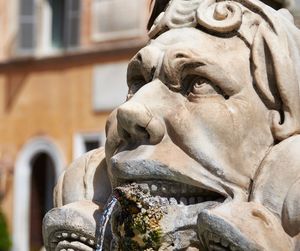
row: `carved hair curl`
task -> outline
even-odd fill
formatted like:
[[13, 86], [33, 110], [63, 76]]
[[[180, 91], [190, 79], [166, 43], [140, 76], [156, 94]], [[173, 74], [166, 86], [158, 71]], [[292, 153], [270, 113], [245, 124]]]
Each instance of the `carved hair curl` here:
[[197, 10], [197, 18], [198, 24], [206, 28], [206, 29], [215, 31], [221, 33], [228, 33], [239, 29], [241, 25], [242, 21], [242, 10], [240, 6], [233, 1], [229, 1], [217, 2], [214, 0], [207, 1], [202, 1], [199, 6]]

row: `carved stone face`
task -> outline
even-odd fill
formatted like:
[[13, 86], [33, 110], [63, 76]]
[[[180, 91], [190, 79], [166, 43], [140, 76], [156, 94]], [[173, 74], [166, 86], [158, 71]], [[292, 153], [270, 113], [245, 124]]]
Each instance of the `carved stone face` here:
[[119, 183], [130, 181], [149, 180], [166, 180], [177, 181], [209, 189], [231, 198], [236, 197], [247, 200], [249, 186], [259, 165], [273, 141], [269, 120], [269, 112], [253, 88], [249, 59], [249, 50], [239, 38], [235, 37], [228, 39], [214, 37], [194, 28], [184, 28], [168, 31], [152, 41], [133, 58], [128, 68], [129, 100], [122, 105], [113, 114], [108, 123], [106, 150], [106, 155], [112, 181]]
[[[275, 11], [257, 0], [229, 1], [197, 0], [174, 0], [170, 1], [158, 1], [158, 14], [149, 20], [155, 20], [149, 32], [151, 39], [148, 45], [139, 51], [128, 65], [128, 80], [129, 92], [127, 100], [109, 116], [106, 128], [107, 139], [104, 153], [99, 149], [88, 153], [71, 165], [60, 179], [56, 187], [55, 198], [56, 207], [46, 215], [44, 222], [45, 248], [50, 251], [66, 249], [90, 250], [95, 249], [99, 239], [100, 218], [113, 190], [119, 197], [119, 206], [115, 209], [111, 223], [114, 236], [112, 243], [108, 232], [105, 239], [106, 249], [122, 251], [136, 250], [267, 251], [298, 251], [300, 246], [300, 229], [299, 222], [300, 156], [298, 152], [300, 145], [300, 97], [299, 93], [300, 75], [300, 34], [290, 20], [290, 14], [283, 10]], [[170, 3], [165, 10], [163, 4]]]
[[[184, 28], [169, 30], [153, 40], [134, 57], [128, 67], [129, 96], [127, 101], [113, 112], [107, 124], [106, 158], [113, 187], [133, 182], [147, 184], [154, 187], [152, 195], [157, 196], [176, 199], [179, 204], [186, 204], [186, 209], [182, 206], [182, 211], [197, 208], [202, 209], [210, 201], [235, 200], [248, 201], [250, 186], [259, 165], [273, 141], [273, 137], [270, 129], [269, 112], [254, 89], [249, 60], [250, 50], [241, 39], [235, 37], [228, 39], [215, 37], [193, 28]], [[193, 223], [196, 224], [196, 216]]]

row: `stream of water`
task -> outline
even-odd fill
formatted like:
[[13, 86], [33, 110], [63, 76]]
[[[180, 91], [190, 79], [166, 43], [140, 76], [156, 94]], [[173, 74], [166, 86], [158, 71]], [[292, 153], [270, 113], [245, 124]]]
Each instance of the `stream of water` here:
[[117, 202], [118, 202], [116, 197], [113, 196], [108, 202], [104, 208], [104, 210], [100, 220], [100, 223], [99, 236], [97, 240], [97, 247], [96, 251], [104, 251], [103, 247], [104, 243], [105, 232], [110, 218], [113, 210]]

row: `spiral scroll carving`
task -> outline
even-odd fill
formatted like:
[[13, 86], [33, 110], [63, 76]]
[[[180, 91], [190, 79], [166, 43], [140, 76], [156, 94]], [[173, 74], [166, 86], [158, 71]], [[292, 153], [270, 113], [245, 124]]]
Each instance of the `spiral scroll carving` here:
[[241, 25], [242, 21], [242, 10], [240, 6], [236, 3], [232, 1], [227, 1], [217, 2], [214, 0], [210, 0], [206, 1], [203, 1], [200, 5], [197, 10], [197, 20], [200, 25], [207, 29], [220, 33], [227, 33], [232, 32], [238, 30]]

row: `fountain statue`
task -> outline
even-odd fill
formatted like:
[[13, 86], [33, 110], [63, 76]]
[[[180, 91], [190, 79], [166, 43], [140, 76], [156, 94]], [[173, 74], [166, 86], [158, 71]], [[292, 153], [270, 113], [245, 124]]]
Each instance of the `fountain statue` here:
[[55, 207], [44, 218], [43, 232], [46, 251], [102, 250], [138, 251], [142, 250], [237, 251], [300, 251], [300, 98], [300, 32], [293, 23], [293, 16], [285, 9], [275, 10], [258, 0], [177, 0], [163, 1], [157, 0], [149, 24], [149, 43], [135, 55], [129, 64], [127, 80], [129, 89], [127, 101], [111, 113], [107, 122], [106, 131], [107, 141], [104, 149], [93, 150], [72, 163], [59, 180], [54, 193]]

